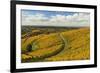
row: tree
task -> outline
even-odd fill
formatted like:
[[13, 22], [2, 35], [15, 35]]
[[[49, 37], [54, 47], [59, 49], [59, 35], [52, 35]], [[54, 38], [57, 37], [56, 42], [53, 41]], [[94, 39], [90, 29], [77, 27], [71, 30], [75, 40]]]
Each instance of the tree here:
[[27, 47], [27, 51], [30, 52], [32, 51], [32, 45], [30, 43]]

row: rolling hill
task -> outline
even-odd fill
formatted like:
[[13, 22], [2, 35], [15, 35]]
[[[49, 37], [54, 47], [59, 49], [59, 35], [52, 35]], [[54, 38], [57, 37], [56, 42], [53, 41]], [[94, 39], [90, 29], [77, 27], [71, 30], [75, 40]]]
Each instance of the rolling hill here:
[[[46, 30], [46, 34], [45, 31], [38, 31], [39, 34], [35, 35], [33, 34], [35, 33], [31, 33], [31, 36], [27, 36], [27, 38], [25, 35], [30, 35], [30, 33], [26, 34], [28, 33], [23, 34], [22, 36], [24, 35], [24, 38], [21, 39], [21, 48], [22, 62], [38, 62], [42, 61], [40, 62], [47, 61], [61, 61], [78, 60], [85, 60], [90, 59], [90, 31], [89, 27], [84, 27], [86, 28], [79, 28], [71, 29], [71, 28], [67, 30], [66, 28], [66, 30], [64, 29], [57, 32], [56, 29], [51, 31], [50, 33], [50, 29], [47, 30], [49, 30], [49, 34]], [[40, 27], [38, 30], [41, 29]], [[34, 32], [34, 30], [31, 31]]]

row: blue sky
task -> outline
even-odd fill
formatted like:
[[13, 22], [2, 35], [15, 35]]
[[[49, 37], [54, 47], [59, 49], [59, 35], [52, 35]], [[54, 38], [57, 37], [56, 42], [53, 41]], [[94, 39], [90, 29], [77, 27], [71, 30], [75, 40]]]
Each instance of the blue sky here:
[[41, 26], [39, 25], [44, 26], [89, 26], [90, 24], [90, 14], [88, 13], [73, 12], [61, 11], [51, 11], [37, 10], [28, 10], [22, 9], [21, 11], [22, 25], [34, 25], [39, 26], [37, 25]]
[[34, 15], [38, 13], [41, 14], [45, 14], [46, 17], [49, 17], [57, 15], [63, 15], [67, 16], [68, 15], [72, 15], [76, 13], [77, 12], [71, 12], [59, 11], [49, 11], [37, 10], [26, 10], [22, 9], [22, 13], [25, 15]]

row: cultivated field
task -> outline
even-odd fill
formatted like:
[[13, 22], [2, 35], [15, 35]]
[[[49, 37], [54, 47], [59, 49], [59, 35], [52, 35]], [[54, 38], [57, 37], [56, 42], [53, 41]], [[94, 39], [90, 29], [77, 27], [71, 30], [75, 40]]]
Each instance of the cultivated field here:
[[61, 61], [78, 60], [85, 60], [90, 59], [90, 31], [89, 27], [80, 27], [74, 28], [70, 27], [66, 28], [35, 28], [31, 26], [32, 27], [26, 27], [28, 26], [23, 27], [22, 25], [22, 29], [21, 46], [21, 56], [22, 62], [36, 62], [53, 61]]

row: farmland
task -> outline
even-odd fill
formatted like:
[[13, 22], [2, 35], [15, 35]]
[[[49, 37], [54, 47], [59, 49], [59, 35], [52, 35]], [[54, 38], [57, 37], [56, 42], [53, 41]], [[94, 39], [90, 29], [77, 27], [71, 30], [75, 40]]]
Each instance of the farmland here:
[[21, 41], [21, 58], [22, 62], [42, 62], [47, 61], [45, 62], [50, 61], [62, 61], [79, 60], [86, 60], [90, 59], [90, 31], [89, 27], [60, 27], [59, 28], [55, 27], [49, 27], [51, 28], [45, 27], [38, 27], [26, 26], [22, 26]]

